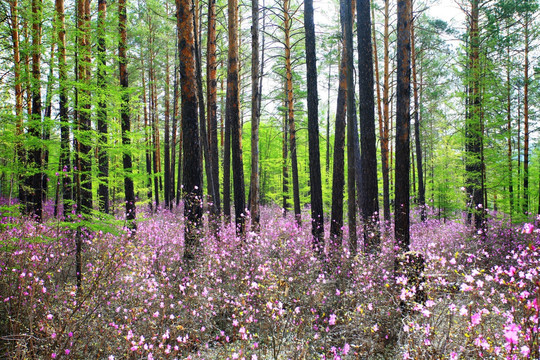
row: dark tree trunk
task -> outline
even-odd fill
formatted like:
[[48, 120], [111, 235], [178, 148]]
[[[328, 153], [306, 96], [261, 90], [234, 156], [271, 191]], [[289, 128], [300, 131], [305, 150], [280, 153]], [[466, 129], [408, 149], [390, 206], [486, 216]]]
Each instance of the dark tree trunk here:
[[105, 39], [106, 31], [105, 27], [107, 7], [107, 0], [98, 0], [98, 50], [97, 79], [99, 90], [99, 95], [97, 115], [97, 125], [99, 134], [98, 147], [98, 165], [99, 173], [98, 200], [100, 212], [109, 213], [109, 188], [108, 183], [109, 171], [109, 167], [107, 151], [107, 138], [108, 134], [107, 115], [107, 108], [106, 104], [107, 94], [106, 90], [107, 86], [105, 77], [106, 57], [106, 46]]
[[410, 56], [411, 50], [410, 45], [411, 31], [411, 0], [398, 0], [397, 47], [397, 75], [396, 94], [397, 98], [396, 109], [396, 132], [395, 187], [395, 236], [396, 242], [402, 252], [408, 252], [410, 243], [409, 228], [410, 221], [409, 214], [409, 203], [410, 183], [409, 179], [410, 157], [410, 140], [409, 136], [410, 124]]
[[202, 209], [201, 205], [202, 197], [202, 181], [200, 177], [201, 171], [197, 107], [197, 93], [194, 44], [192, 1], [188, 0], [176, 0], [177, 14], [177, 26], [179, 30], [179, 40], [178, 40], [180, 63], [181, 95], [181, 105], [183, 136], [183, 151], [184, 155], [183, 170], [184, 214], [186, 220], [185, 231], [185, 244], [184, 261], [191, 262], [195, 259], [195, 251], [198, 246], [199, 236], [202, 219]]
[[524, 35], [525, 46], [524, 53], [524, 96], [523, 100], [524, 118], [523, 122], [524, 126], [523, 169], [523, 213], [528, 216], [529, 208], [529, 45], [529, 20], [528, 9], [525, 14]]
[[[171, 172], [170, 149], [170, 74], [169, 51], [169, 47], [166, 45], [165, 54], [166, 59], [165, 66], [165, 97], [164, 102], [165, 108], [164, 141], [164, 200], [166, 209], [172, 209], [171, 194]], [[168, 18], [169, 12], [168, 3], [166, 3], [166, 13]]]
[[[283, 200], [282, 205], [283, 211], [283, 215], [285, 218], [288, 210], [289, 210], [289, 206], [288, 202], [289, 198], [289, 190], [288, 183], [289, 181], [288, 168], [288, 111], [285, 111], [283, 117], [283, 124], [282, 129], [283, 129], [282, 152], [282, 190]], [[284, 108], [287, 109], [287, 85], [285, 81]]]
[[348, 124], [347, 133], [348, 159], [348, 197], [349, 237], [349, 250], [353, 257], [357, 252], [356, 215], [356, 184], [358, 169], [356, 169], [357, 157], [355, 149], [357, 133], [356, 118], [356, 108], [354, 94], [353, 44], [352, 25], [354, 12], [350, 1], [345, 0], [341, 2], [341, 13], [343, 32], [345, 42], [344, 49], [345, 47], [346, 61], [347, 107], [347, 120]]
[[289, 140], [290, 146], [291, 164], [293, 187], [293, 201], [295, 218], [298, 225], [302, 224], [301, 223], [298, 172], [298, 166], [296, 144], [296, 138], [294, 106], [294, 100], [292, 76], [291, 55], [290, 35], [291, 23], [289, 2], [288, 0], [284, 0], [283, 8], [284, 12], [283, 16], [284, 20], [285, 54], [286, 86], [286, 99], [288, 112]]
[[252, 88], [251, 111], [251, 163], [250, 192], [249, 204], [252, 226], [253, 231], [259, 228], [260, 217], [259, 204], [259, 192], [260, 188], [259, 183], [259, 129], [260, 113], [261, 95], [259, 91], [259, 0], [252, 0], [252, 25], [251, 29], [252, 45], [252, 57], [251, 72]]
[[68, 109], [67, 87], [66, 84], [67, 78], [66, 55], [66, 39], [64, 7], [64, 0], [56, 0], [56, 11], [58, 31], [58, 47], [59, 55], [58, 59], [59, 91], [59, 114], [61, 138], [60, 153], [60, 162], [62, 182], [63, 206], [63, 215], [65, 219], [70, 213], [73, 198], [70, 174], [71, 170], [70, 157], [70, 149]]
[[[42, 124], [41, 117], [41, 82], [40, 71], [41, 49], [41, 32], [42, 4], [41, 0], [32, 0], [32, 32], [32, 45], [31, 49], [32, 59], [32, 71], [31, 75], [32, 81], [31, 89], [32, 105], [32, 109], [28, 132], [30, 136], [37, 140], [41, 139], [41, 128]], [[43, 202], [42, 165], [42, 150], [40, 141], [34, 141], [38, 144], [32, 146], [29, 152], [29, 161], [30, 167], [35, 171], [29, 180], [31, 183], [31, 192], [28, 204], [28, 213], [35, 217], [37, 221], [42, 221]]]
[[124, 180], [124, 186], [126, 206], [126, 219], [128, 227], [135, 231], [136, 229], [136, 224], [135, 220], [136, 216], [134, 185], [132, 177], [132, 160], [130, 152], [128, 149], [131, 143], [130, 135], [131, 129], [129, 106], [128, 77], [127, 66], [127, 51], [126, 47], [127, 41], [127, 34], [126, 27], [127, 21], [126, 0], [118, 0], [118, 6], [120, 39], [118, 47], [119, 69], [120, 84], [122, 88], [121, 121], [122, 141], [124, 149], [123, 158]]
[[392, 159], [389, 155], [390, 110], [389, 112], [390, 104], [389, 90], [390, 86], [390, 74], [389, 65], [390, 61], [389, 56], [389, 0], [385, 0], [384, 21], [384, 64], [383, 101], [383, 129], [381, 139], [381, 158], [383, 182], [383, 201], [384, 219], [387, 224], [390, 220], [391, 215], [390, 210], [390, 175], [389, 158]]
[[216, 212], [214, 216], [219, 217], [221, 209], [221, 204], [219, 186], [219, 156], [217, 134], [217, 77], [216, 32], [216, 5], [215, 0], [210, 0], [208, 6], [208, 29], [207, 52], [207, 105], [208, 127], [208, 144], [210, 156], [212, 163], [212, 174], [213, 186], [215, 193], [214, 203]]
[[358, 191], [362, 191], [362, 201], [361, 206], [363, 221], [364, 248], [366, 252], [375, 252], [380, 243], [378, 227], [379, 217], [377, 167], [377, 155], [376, 146], [375, 123], [373, 58], [371, 36], [370, 0], [358, 0], [357, 15], [357, 28], [359, 64], [358, 69], [359, 78], [362, 79], [359, 92], [360, 112], [361, 151], [362, 173], [362, 188]]
[[[173, 204], [173, 200], [178, 199], [176, 196], [176, 171], [176, 151], [178, 139], [177, 133], [178, 131], [178, 99], [179, 95], [178, 86], [179, 79], [178, 78], [178, 46], [177, 42], [178, 36], [176, 36], [175, 47], [174, 69], [173, 84], [173, 109], [172, 132], [172, 142], [170, 159], [171, 183], [170, 208], [172, 209]], [[178, 178], [178, 183], [181, 183], [179, 176]]]
[[228, 24], [229, 40], [228, 63], [227, 88], [227, 104], [226, 106], [227, 118], [230, 125], [234, 193], [235, 221], [237, 233], [243, 234], [245, 230], [245, 191], [241, 143], [241, 130], [239, 92], [239, 58], [238, 25], [238, 4], [237, 0], [228, 0]]
[[466, 185], [467, 193], [471, 201], [469, 205], [469, 213], [474, 215], [476, 230], [482, 230], [484, 223], [484, 205], [483, 184], [482, 142], [481, 103], [479, 49], [480, 42], [479, 35], [479, 11], [478, 0], [471, 0], [470, 32], [469, 67], [470, 88], [469, 93], [470, 94], [468, 116], [466, 120]]
[[78, 210], [86, 216], [90, 215], [92, 208], [92, 203], [91, 152], [91, 103], [90, 99], [91, 95], [90, 88], [90, 54], [91, 48], [89, 40], [90, 22], [90, 0], [78, 0], [79, 12], [79, 29], [81, 32], [79, 36], [79, 81], [81, 81], [82, 90], [79, 93], [79, 137], [77, 142], [78, 146], [78, 168], [80, 185], [79, 188]]
[[[201, 59], [198, 36], [195, 36], [195, 48], [196, 70], [197, 87], [199, 111], [200, 127], [200, 138], [202, 143], [204, 159], [205, 159], [204, 164], [206, 174], [207, 182], [208, 196], [210, 197], [209, 201], [210, 213], [215, 216], [218, 212], [214, 199], [218, 198], [217, 189], [214, 188], [215, 183], [213, 179], [213, 174], [212, 165], [214, 162], [211, 154], [209, 150], [208, 135], [207, 136], [206, 126], [205, 107], [202, 80]], [[194, 24], [195, 34], [198, 34], [197, 27], [198, 20], [194, 18]]]
[[306, 59], [307, 73], [311, 75], [307, 77], [308, 128], [309, 158], [311, 193], [311, 207], [312, 229], [314, 248], [317, 253], [321, 256], [324, 248], [324, 228], [320, 158], [318, 116], [317, 73], [316, 58], [316, 47], [315, 32], [313, 14], [313, 0], [305, 0], [304, 7], [304, 17], [306, 52]]
[[339, 82], [335, 126], [334, 153], [332, 188], [332, 202], [330, 232], [330, 244], [332, 248], [337, 249], [341, 246], [342, 242], [343, 212], [344, 175], [344, 154], [346, 123], [346, 100], [347, 92], [346, 73], [347, 75], [346, 60], [347, 55], [345, 47], [343, 47], [341, 58], [339, 76]]
[[425, 221], [426, 217], [425, 212], [425, 192], [423, 164], [422, 152], [420, 134], [420, 117], [419, 94], [419, 88], [417, 78], [417, 68], [415, 44], [415, 32], [414, 34], [415, 26], [413, 21], [411, 27], [411, 58], [413, 82], [414, 102], [414, 120], [415, 144], [417, 168], [418, 180], [418, 205], [420, 206], [421, 216], [421, 221]]

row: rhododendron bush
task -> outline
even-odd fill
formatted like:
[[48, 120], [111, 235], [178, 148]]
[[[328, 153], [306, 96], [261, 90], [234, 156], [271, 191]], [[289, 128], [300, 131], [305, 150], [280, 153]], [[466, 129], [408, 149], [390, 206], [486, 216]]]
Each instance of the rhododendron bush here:
[[[425, 262], [423, 290], [407, 284], [407, 277], [394, 277], [395, 253], [391, 229], [382, 229], [383, 239], [380, 254], [350, 257], [345, 246], [339, 261], [323, 262], [313, 254], [310, 226], [298, 227], [293, 217], [283, 218], [278, 208], [264, 208], [260, 233], [250, 232], [238, 238], [233, 227], [222, 226], [216, 233], [203, 228], [195, 264], [188, 269], [183, 262], [183, 217], [180, 212], [159, 212], [140, 220], [135, 236], [126, 231], [118, 234], [83, 231], [83, 286], [77, 290], [75, 272], [75, 230], [67, 230], [52, 219], [42, 224], [19, 218], [3, 217], [0, 234], [0, 357], [23, 359], [363, 359], [527, 359], [539, 358], [540, 246], [537, 229], [531, 224], [513, 226], [501, 220], [490, 220], [485, 234], [476, 234], [460, 220], [441, 222], [433, 219], [423, 223], [414, 221], [411, 230], [411, 249], [423, 255]], [[417, 303], [412, 300], [420, 289], [425, 292], [425, 301]]]

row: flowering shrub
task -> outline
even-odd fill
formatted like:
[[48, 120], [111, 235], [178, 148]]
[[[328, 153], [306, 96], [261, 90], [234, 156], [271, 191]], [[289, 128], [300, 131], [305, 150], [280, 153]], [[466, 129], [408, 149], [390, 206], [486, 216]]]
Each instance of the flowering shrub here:
[[[457, 221], [444, 223], [434, 220], [413, 224], [411, 250], [423, 254], [425, 261], [424, 281], [425, 303], [414, 303], [416, 287], [406, 287], [407, 277], [394, 277], [394, 247], [390, 232], [384, 233], [380, 254], [350, 257], [344, 245], [341, 259], [329, 266], [313, 256], [310, 227], [298, 227], [293, 217], [283, 218], [278, 208], [264, 208], [260, 233], [249, 232], [244, 238], [236, 237], [233, 226], [222, 226], [216, 234], [204, 229], [193, 268], [185, 268], [183, 261], [183, 216], [179, 213], [165, 211], [141, 220], [135, 236], [93, 232], [83, 233], [83, 286], [77, 290], [75, 274], [75, 230], [65, 230], [52, 220], [42, 225], [21, 218], [3, 217], [0, 233], [0, 354], [10, 358], [69, 359], [312, 359], [401, 358], [429, 359], [488, 358], [515, 359], [538, 358], [539, 270], [539, 241], [533, 224], [516, 228], [500, 221], [491, 221], [487, 238], [476, 238], [466, 226]], [[400, 305], [403, 301], [411, 303], [412, 310], [402, 314]]]

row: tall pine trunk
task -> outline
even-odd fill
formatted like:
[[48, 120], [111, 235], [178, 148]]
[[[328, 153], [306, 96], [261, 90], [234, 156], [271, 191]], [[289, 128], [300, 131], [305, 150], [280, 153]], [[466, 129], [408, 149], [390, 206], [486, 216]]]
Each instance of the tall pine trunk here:
[[418, 204], [420, 207], [421, 217], [421, 221], [425, 221], [426, 217], [425, 210], [425, 189], [424, 178], [423, 163], [421, 143], [420, 132], [420, 116], [419, 93], [419, 88], [417, 76], [417, 64], [415, 44], [415, 27], [414, 22], [412, 19], [411, 30], [411, 62], [413, 83], [414, 111], [414, 123], [415, 145], [418, 180]]
[[71, 179], [70, 174], [71, 170], [70, 151], [70, 130], [68, 114], [67, 82], [66, 47], [66, 37], [64, 7], [64, 0], [56, 0], [57, 32], [58, 30], [58, 59], [59, 91], [59, 114], [61, 138], [60, 153], [60, 164], [62, 181], [63, 213], [65, 219], [70, 213], [73, 197]]
[[109, 213], [109, 188], [108, 183], [109, 179], [109, 167], [107, 151], [108, 124], [107, 123], [107, 107], [106, 103], [107, 95], [107, 86], [105, 77], [106, 57], [106, 42], [105, 37], [106, 33], [105, 24], [106, 26], [107, 0], [98, 0], [98, 50], [97, 79], [99, 90], [97, 115], [98, 139], [98, 165], [99, 171], [98, 200], [100, 212]]
[[183, 168], [183, 184], [185, 227], [185, 242], [184, 261], [191, 262], [195, 259], [195, 253], [199, 240], [199, 232], [202, 222], [202, 187], [199, 139], [197, 108], [197, 95], [195, 54], [192, 4], [192, 0], [176, 0], [179, 56], [180, 64], [182, 125], [183, 133], [183, 151], [184, 155]]
[[249, 205], [253, 230], [258, 230], [260, 220], [259, 199], [260, 186], [259, 183], [259, 129], [260, 113], [261, 95], [259, 91], [259, 4], [259, 0], [252, 0], [252, 25], [251, 29], [252, 45], [252, 55], [251, 74], [252, 88], [251, 111], [251, 168]]
[[302, 224], [301, 223], [300, 200], [299, 193], [298, 166], [297, 156], [296, 139], [294, 104], [294, 99], [292, 77], [291, 56], [290, 33], [291, 28], [290, 7], [289, 0], [284, 0], [283, 8], [284, 12], [284, 24], [285, 56], [286, 83], [287, 115], [289, 130], [289, 137], [291, 161], [291, 165], [293, 186], [293, 202], [295, 218], [298, 225]]
[[127, 23], [126, 0], [118, 0], [119, 32], [120, 36], [118, 48], [119, 69], [120, 85], [122, 89], [121, 120], [122, 144], [124, 148], [123, 155], [124, 185], [125, 197], [126, 205], [125, 209], [126, 213], [126, 219], [128, 227], [135, 231], [136, 227], [136, 209], [134, 187], [132, 175], [132, 160], [129, 148], [131, 144], [130, 134], [131, 130], [129, 103], [128, 81], [127, 62], [127, 32], [126, 27]]
[[32, 31], [31, 29], [32, 41], [31, 53], [32, 60], [31, 87], [32, 109], [29, 126], [29, 135], [34, 138], [34, 145], [30, 148], [29, 155], [29, 165], [33, 172], [28, 183], [31, 183], [31, 192], [27, 209], [29, 214], [35, 217], [37, 221], [42, 221], [43, 201], [42, 167], [41, 128], [42, 124], [41, 115], [41, 80], [40, 71], [41, 49], [41, 38], [42, 4], [41, 0], [32, 0], [31, 8], [32, 12]]
[[395, 238], [400, 250], [404, 252], [408, 251], [410, 242], [409, 229], [410, 220], [409, 215], [409, 204], [410, 182], [409, 178], [410, 160], [410, 139], [409, 135], [410, 125], [410, 57], [411, 49], [410, 45], [411, 33], [411, 0], [398, 0], [397, 47], [397, 76], [396, 93], [397, 97], [396, 110], [396, 114], [395, 181]]
[[377, 166], [377, 160], [375, 125], [375, 119], [373, 59], [371, 36], [370, 0], [358, 0], [357, 17], [358, 54], [359, 60], [358, 73], [361, 80], [359, 94], [360, 112], [361, 154], [362, 182], [359, 190], [362, 194], [361, 208], [363, 221], [363, 230], [364, 248], [366, 252], [375, 252], [380, 243], [378, 227], [379, 217]]
[[243, 167], [241, 143], [241, 132], [239, 88], [239, 57], [238, 20], [238, 4], [237, 0], [228, 0], [228, 28], [229, 38], [228, 61], [227, 88], [227, 102], [226, 106], [227, 118], [230, 125], [231, 139], [232, 166], [233, 170], [234, 199], [235, 213], [235, 223], [237, 233], [243, 234], [245, 230], [245, 191]]
[[313, 241], [314, 249], [321, 258], [324, 247], [324, 226], [320, 159], [319, 138], [318, 112], [317, 76], [315, 31], [313, 15], [313, 0], [305, 0], [304, 5], [304, 17], [306, 53], [306, 61], [307, 73], [311, 75], [307, 77], [308, 129], [309, 161], [311, 192], [311, 212]]
[[208, 130], [208, 144], [210, 156], [212, 163], [212, 177], [215, 196], [213, 200], [215, 207], [215, 216], [218, 217], [221, 210], [221, 204], [219, 186], [219, 152], [217, 136], [217, 65], [216, 42], [217, 38], [216, 31], [216, 4], [215, 0], [209, 0], [208, 7], [208, 29], [207, 52], [207, 108]]

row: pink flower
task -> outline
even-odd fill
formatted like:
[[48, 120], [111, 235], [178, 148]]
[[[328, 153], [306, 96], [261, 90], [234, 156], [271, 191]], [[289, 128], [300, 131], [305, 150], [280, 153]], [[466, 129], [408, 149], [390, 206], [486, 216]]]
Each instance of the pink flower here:
[[66, 355], [69, 355], [70, 354], [70, 350], [68, 349], [66, 349], [65, 352]]
[[350, 351], [350, 347], [348, 343], [345, 343], [345, 344], [342, 350], [343, 355], [348, 355], [346, 354]]
[[533, 225], [529, 223], [525, 223], [521, 232], [524, 234], [530, 234], [532, 233], [534, 229], [534, 225]]
[[525, 345], [521, 347], [520, 351], [522, 355], [526, 358], [529, 356], [530, 350], [528, 346]]
[[505, 331], [504, 334], [506, 341], [510, 344], [517, 344], [518, 342], [518, 336], [519, 328], [516, 324], [512, 324], [510, 325], [505, 327]]
[[335, 325], [336, 323], [336, 316], [335, 314], [331, 314], [329, 320], [329, 325]]
[[476, 313], [471, 316], [471, 323], [473, 326], [478, 325], [481, 321], [481, 313]]

